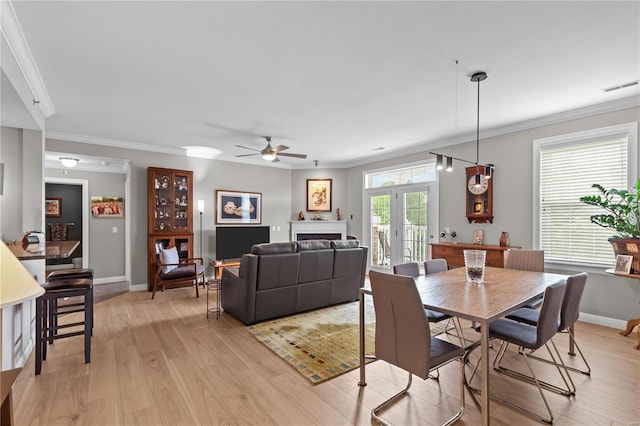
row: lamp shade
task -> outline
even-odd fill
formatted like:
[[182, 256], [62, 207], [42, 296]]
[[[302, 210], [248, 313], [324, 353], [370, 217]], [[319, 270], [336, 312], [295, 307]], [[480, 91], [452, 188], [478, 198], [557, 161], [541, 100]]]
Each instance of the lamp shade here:
[[198, 211], [201, 213], [203, 213], [205, 208], [205, 201], [203, 200], [198, 200]]
[[7, 306], [15, 305], [42, 295], [45, 291], [4, 243], [0, 243], [0, 308]]

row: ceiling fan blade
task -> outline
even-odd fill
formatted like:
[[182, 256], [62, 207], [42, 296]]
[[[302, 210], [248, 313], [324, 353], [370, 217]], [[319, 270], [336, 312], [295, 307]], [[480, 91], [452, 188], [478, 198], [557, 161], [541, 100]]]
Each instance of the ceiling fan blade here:
[[301, 158], [306, 159], [308, 155], [304, 154], [284, 153], [278, 153], [279, 156], [286, 156], [290, 157]]
[[236, 157], [242, 157], [255, 156], [260, 155], [260, 153], [257, 153], [253, 154], [248, 154], [236, 155]]
[[273, 147], [273, 151], [278, 152], [283, 151], [290, 148], [288, 146], [280, 145], [274, 148]]
[[242, 148], [251, 150], [259, 152], [262, 151], [254, 148], [252, 148], [239, 145], [234, 145], [234, 146]]

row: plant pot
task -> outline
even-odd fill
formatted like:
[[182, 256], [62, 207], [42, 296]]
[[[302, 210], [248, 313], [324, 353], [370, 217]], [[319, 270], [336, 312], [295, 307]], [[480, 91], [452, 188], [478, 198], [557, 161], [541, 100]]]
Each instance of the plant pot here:
[[615, 255], [626, 255], [633, 256], [633, 259], [631, 269], [631, 274], [640, 274], [640, 239], [612, 239], [614, 238], [608, 240], [611, 244], [613, 248]]

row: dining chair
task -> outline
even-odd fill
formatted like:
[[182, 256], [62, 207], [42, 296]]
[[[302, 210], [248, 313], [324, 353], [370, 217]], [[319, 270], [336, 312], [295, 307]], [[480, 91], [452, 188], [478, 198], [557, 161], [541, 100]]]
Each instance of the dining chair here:
[[[557, 352], [555, 345], [551, 339], [557, 331], [560, 311], [562, 306], [566, 285], [565, 279], [547, 287], [545, 291], [537, 325], [533, 326], [506, 319], [497, 319], [489, 324], [489, 338], [502, 340], [496, 356], [496, 360], [503, 358], [510, 343], [522, 348], [534, 351], [545, 345], [551, 358], [556, 360], [548, 345], [549, 341]], [[534, 371], [529, 362], [527, 353], [523, 349], [522, 354], [532, 379], [531, 383], [536, 386], [550, 417], [546, 418], [517, 404], [506, 399], [491, 395], [495, 399], [534, 418], [550, 424], [553, 424], [553, 414], [543, 391], [543, 387], [537, 378]], [[563, 363], [561, 359], [554, 364], [569, 389], [569, 385], [560, 367]], [[470, 383], [477, 368], [477, 364], [469, 380]], [[525, 378], [510, 376], [529, 382]], [[480, 391], [476, 388], [469, 386], [473, 391]]]
[[[409, 263], [398, 264], [393, 266], [394, 275], [400, 275], [414, 277], [414, 278], [420, 276], [419, 265], [417, 262], [407, 262]], [[452, 319], [452, 316], [436, 311], [427, 309], [426, 312], [430, 322], [435, 323], [439, 323], [439, 322]], [[457, 320], [453, 319], [453, 322], [456, 333], [456, 337], [460, 340], [460, 344], [464, 347], [462, 328]], [[443, 331], [434, 335], [436, 335], [449, 332], [450, 328], [448, 324]]]
[[439, 272], [448, 271], [448, 265], [446, 259], [431, 259], [425, 261], [424, 264], [425, 273], [426, 275]]
[[[509, 249], [506, 253], [506, 257], [504, 267], [506, 269], [512, 269], [537, 272], [544, 272], [544, 250], [516, 249]], [[530, 302], [525, 306], [529, 308], [535, 309], [540, 307], [542, 302], [542, 297]]]
[[388, 426], [388, 422], [379, 417], [379, 413], [393, 404], [407, 393], [412, 383], [412, 374], [424, 379], [429, 377], [430, 372], [456, 360], [460, 363], [459, 383], [460, 389], [460, 407], [457, 413], [443, 425], [451, 425], [461, 418], [465, 408], [464, 389], [464, 349], [446, 341], [432, 337], [430, 333], [429, 319], [423, 305], [414, 280], [408, 276], [387, 274], [370, 270], [369, 274], [376, 321], [375, 343], [377, 359], [381, 359], [404, 370], [409, 373], [408, 382], [405, 388], [371, 410], [371, 419]]
[[[591, 368], [575, 339], [574, 326], [579, 317], [579, 307], [586, 284], [588, 275], [584, 272], [579, 274], [571, 276], [567, 278], [567, 286], [561, 309], [558, 333], [567, 333], [571, 342], [577, 349], [587, 370], [581, 370], [577, 368], [566, 366], [568, 370], [575, 371], [589, 376], [591, 372]], [[534, 326], [538, 324], [540, 311], [524, 307], [517, 310], [506, 316], [506, 318]], [[530, 358], [537, 359], [544, 362], [551, 363], [550, 360], [530, 355]], [[569, 355], [575, 356], [575, 352], [569, 352]]]

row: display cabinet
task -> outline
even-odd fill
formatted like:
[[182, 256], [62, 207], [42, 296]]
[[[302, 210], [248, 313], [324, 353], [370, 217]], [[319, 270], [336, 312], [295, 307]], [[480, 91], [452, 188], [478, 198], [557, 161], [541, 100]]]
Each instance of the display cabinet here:
[[193, 192], [193, 172], [184, 170], [149, 167], [147, 172], [148, 188], [148, 290], [152, 291], [156, 270], [157, 257], [161, 249], [176, 246], [181, 259], [193, 258], [193, 208], [192, 204]]

